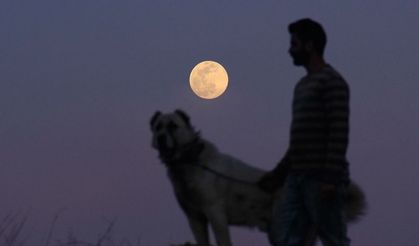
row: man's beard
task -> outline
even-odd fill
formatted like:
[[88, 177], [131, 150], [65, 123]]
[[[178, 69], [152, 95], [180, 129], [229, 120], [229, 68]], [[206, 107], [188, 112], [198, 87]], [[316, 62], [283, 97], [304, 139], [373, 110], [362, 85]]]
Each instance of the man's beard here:
[[298, 66], [307, 65], [309, 61], [310, 56], [309, 56], [308, 52], [307, 52], [303, 50], [304, 51], [302, 51], [291, 53], [290, 54], [293, 60], [294, 65]]

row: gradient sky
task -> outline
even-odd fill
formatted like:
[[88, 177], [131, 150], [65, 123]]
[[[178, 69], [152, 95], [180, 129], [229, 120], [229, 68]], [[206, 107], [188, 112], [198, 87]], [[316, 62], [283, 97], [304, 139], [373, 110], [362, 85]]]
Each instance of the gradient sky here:
[[[358, 223], [350, 226], [349, 231], [354, 246], [370, 245], [415, 246], [419, 241], [419, 178], [418, 148], [419, 144], [419, 2], [415, 0], [391, 1], [354, 1], [210, 0], [206, 1], [184, 0], [1, 0], [0, 5], [0, 191], [0, 219], [10, 213], [28, 214], [29, 218], [24, 233], [36, 246], [44, 239], [55, 214], [59, 213], [53, 239], [65, 239], [70, 232], [82, 240], [92, 241], [106, 229], [107, 221], [116, 218], [115, 237], [136, 242], [139, 237], [142, 246], [165, 246], [193, 239], [186, 221], [176, 202], [164, 168], [151, 146], [150, 117], [157, 109], [166, 112], [179, 108], [188, 112], [195, 127], [221, 150], [260, 168], [270, 170], [285, 152], [288, 142], [293, 86], [306, 73], [302, 68], [294, 67], [287, 53], [289, 38], [286, 27], [289, 23], [303, 17], [310, 17], [322, 23], [329, 37], [326, 60], [340, 71], [351, 86], [351, 129], [348, 155], [352, 178], [361, 185], [367, 194], [369, 205], [368, 215]], [[229, 87], [223, 96], [215, 100], [202, 100], [190, 91], [188, 79], [190, 70], [202, 60], [214, 60], [223, 64], [229, 74]], [[267, 245], [266, 235], [246, 229], [233, 229], [233, 242], [239, 246]]]

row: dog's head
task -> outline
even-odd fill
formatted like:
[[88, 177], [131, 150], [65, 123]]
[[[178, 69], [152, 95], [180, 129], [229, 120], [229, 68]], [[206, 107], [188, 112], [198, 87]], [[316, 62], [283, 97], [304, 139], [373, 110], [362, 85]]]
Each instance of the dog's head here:
[[164, 114], [158, 111], [152, 116], [150, 123], [151, 130], [153, 134], [152, 139], [152, 146], [159, 151], [160, 156], [166, 160], [172, 160], [177, 158], [186, 147], [194, 142], [197, 138], [199, 134], [195, 131], [190, 123], [189, 116], [184, 112], [180, 110], [176, 110], [175, 112], [171, 113]]

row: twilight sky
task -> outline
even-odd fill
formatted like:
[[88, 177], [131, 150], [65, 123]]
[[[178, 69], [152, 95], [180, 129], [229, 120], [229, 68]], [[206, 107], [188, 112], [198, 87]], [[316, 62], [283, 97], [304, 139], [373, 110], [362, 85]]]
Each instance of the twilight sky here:
[[[180, 108], [188, 112], [194, 126], [223, 151], [263, 169], [271, 169], [284, 153], [288, 143], [292, 91], [295, 84], [304, 74], [304, 70], [293, 66], [287, 53], [289, 41], [287, 24], [303, 17], [310, 17], [322, 23], [329, 37], [326, 60], [341, 72], [351, 86], [351, 129], [348, 155], [352, 178], [361, 185], [367, 194], [369, 205], [368, 215], [358, 223], [350, 226], [349, 231], [354, 246], [368, 245], [413, 246], [419, 242], [419, 212], [419, 166], [417, 155], [419, 143], [419, 2], [415, 0], [348, 1], [218, 0], [203, 1], [183, 0], [1, 0], [0, 5], [0, 198], [0, 219], [11, 213], [28, 214], [29, 220], [24, 231], [31, 245], [39, 245], [45, 238], [54, 215], [59, 213], [53, 239], [65, 239], [70, 232], [82, 240], [94, 241], [105, 229], [109, 220], [116, 218], [115, 238], [140, 241], [141, 246], [165, 246], [193, 239], [186, 221], [176, 202], [164, 168], [151, 146], [150, 117], [157, 109], [165, 112]], [[229, 87], [222, 97], [209, 101], [198, 98], [190, 91], [188, 80], [190, 69], [202, 60], [214, 60], [224, 65], [229, 74]], [[246, 229], [233, 229], [233, 242], [239, 246], [268, 245], [264, 234]]]

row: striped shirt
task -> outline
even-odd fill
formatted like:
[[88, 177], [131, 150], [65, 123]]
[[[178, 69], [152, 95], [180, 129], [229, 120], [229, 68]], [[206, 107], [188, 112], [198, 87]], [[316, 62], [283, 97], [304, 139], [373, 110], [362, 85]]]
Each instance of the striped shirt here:
[[284, 159], [288, 162], [291, 171], [297, 172], [312, 173], [330, 181], [349, 180], [348, 165], [346, 155], [348, 143], [349, 125], [349, 86], [339, 73], [327, 64], [320, 72], [308, 75], [302, 78], [297, 84], [295, 88], [292, 109], [292, 120], [290, 138], [290, 146]]

